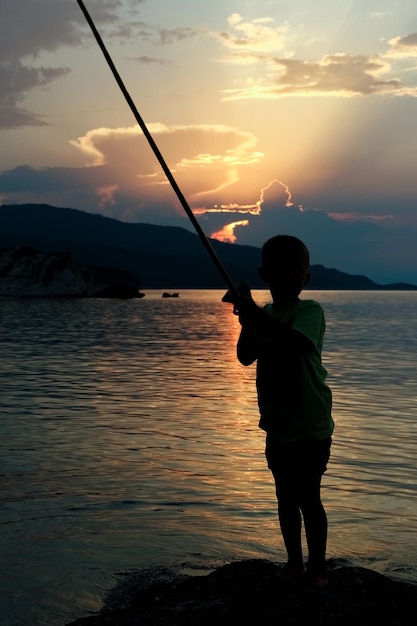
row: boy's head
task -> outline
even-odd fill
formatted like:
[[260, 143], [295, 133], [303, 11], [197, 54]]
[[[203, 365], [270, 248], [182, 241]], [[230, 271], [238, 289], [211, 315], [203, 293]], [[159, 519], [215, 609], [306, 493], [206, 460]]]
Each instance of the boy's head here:
[[262, 265], [259, 270], [260, 277], [265, 282], [267, 282], [274, 297], [286, 300], [296, 299], [303, 288], [310, 278], [308, 271], [309, 267], [309, 251], [303, 242], [296, 237], [287, 235], [276, 235], [265, 242], [262, 249]]

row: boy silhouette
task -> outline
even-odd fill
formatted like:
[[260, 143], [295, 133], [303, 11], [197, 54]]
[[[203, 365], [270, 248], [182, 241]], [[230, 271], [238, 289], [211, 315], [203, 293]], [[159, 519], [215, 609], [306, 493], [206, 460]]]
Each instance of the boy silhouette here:
[[[334, 424], [331, 416], [332, 394], [325, 381], [327, 373], [321, 362], [321, 355], [325, 325], [324, 313], [319, 303], [313, 300], [300, 300], [299, 295], [309, 279], [309, 252], [302, 240], [288, 235], [277, 235], [266, 241], [262, 249], [262, 265], [259, 270], [260, 278], [268, 284], [273, 301], [262, 308], [257, 306], [248, 290], [242, 290], [240, 297], [225, 296], [224, 300], [233, 302], [241, 324], [241, 331], [237, 346], [237, 358], [246, 367], [257, 361], [256, 380], [260, 418], [259, 425], [266, 433], [266, 460], [274, 478], [278, 503], [278, 517], [288, 557], [284, 572], [287, 579], [297, 579], [305, 576], [308, 582], [320, 588], [328, 584], [326, 568], [327, 518], [321, 499], [321, 482], [330, 454], [331, 440]], [[302, 551], [302, 520], [303, 518], [308, 550], [307, 570], [305, 570]]]

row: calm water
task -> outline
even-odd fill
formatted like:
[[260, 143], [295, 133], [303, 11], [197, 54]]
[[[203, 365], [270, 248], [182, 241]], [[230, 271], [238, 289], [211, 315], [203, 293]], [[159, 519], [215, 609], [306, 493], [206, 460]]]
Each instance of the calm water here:
[[[241, 558], [264, 557], [283, 562], [285, 555], [277, 524], [274, 488], [263, 457], [264, 434], [258, 429], [253, 367], [243, 369], [234, 357], [239, 325], [229, 305], [221, 303], [222, 291], [183, 291], [178, 299], [161, 299], [161, 292], [149, 292], [144, 299], [131, 301], [44, 299], [0, 299], [1, 437], [0, 441], [1, 501], [1, 622], [3, 626], [59, 626], [100, 608], [105, 592], [115, 585], [115, 573], [156, 565], [199, 567]], [[324, 480], [324, 496], [330, 523], [328, 556], [417, 582], [417, 484], [416, 417], [417, 292], [307, 292], [303, 295], [321, 300], [327, 314], [325, 361], [334, 395], [335, 436], [331, 462]], [[259, 303], [266, 300], [268, 292], [254, 292]]]

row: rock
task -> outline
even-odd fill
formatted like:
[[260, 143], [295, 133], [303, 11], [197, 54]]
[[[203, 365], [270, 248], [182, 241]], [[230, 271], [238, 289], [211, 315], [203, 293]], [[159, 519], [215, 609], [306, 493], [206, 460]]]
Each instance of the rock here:
[[[69, 253], [61, 253], [45, 254], [27, 246], [23, 246], [10, 250], [0, 250], [0, 296], [11, 296], [15, 297], [34, 296], [54, 297], [52, 296], [79, 297], [127, 298], [140, 298], [144, 296], [133, 283], [125, 281], [118, 281], [114, 283], [103, 283], [96, 279], [97, 267], [93, 271], [81, 266], [74, 261]], [[111, 269], [102, 272], [103, 278], [112, 275]], [[117, 276], [117, 269], [112, 273]]]
[[227, 626], [234, 623], [244, 626], [272, 625], [297, 626], [304, 624], [311, 626], [367, 626], [372, 623], [381, 626], [414, 626], [417, 587], [412, 584], [392, 580], [373, 571], [358, 567], [338, 567], [329, 563], [330, 584], [328, 588], [321, 590], [310, 588], [305, 584], [286, 581], [282, 577], [283, 567], [266, 560], [250, 560], [228, 564], [217, 569], [206, 576], [180, 576], [169, 581], [163, 575], [159, 581], [154, 575], [148, 584], [144, 583], [142, 575], [138, 574], [137, 588], [133, 589], [130, 581], [129, 602], [118, 602], [108, 603], [99, 614], [79, 619], [67, 626]]
[[68, 253], [44, 254], [30, 247], [19, 247], [12, 250], [0, 250], [0, 296], [85, 296], [90, 294], [94, 287], [94, 281], [89, 271], [76, 264]]

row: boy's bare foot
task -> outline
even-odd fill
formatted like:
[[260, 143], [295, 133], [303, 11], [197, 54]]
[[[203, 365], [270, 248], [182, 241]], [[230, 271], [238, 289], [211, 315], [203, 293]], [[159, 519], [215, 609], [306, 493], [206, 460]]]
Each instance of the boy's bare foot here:
[[323, 589], [327, 587], [329, 583], [327, 574], [325, 570], [307, 570], [306, 581], [309, 586], [314, 587], [319, 589]]
[[305, 569], [303, 564], [295, 565], [288, 563], [283, 567], [282, 576], [284, 580], [291, 581], [299, 581], [303, 579], [305, 575]]

